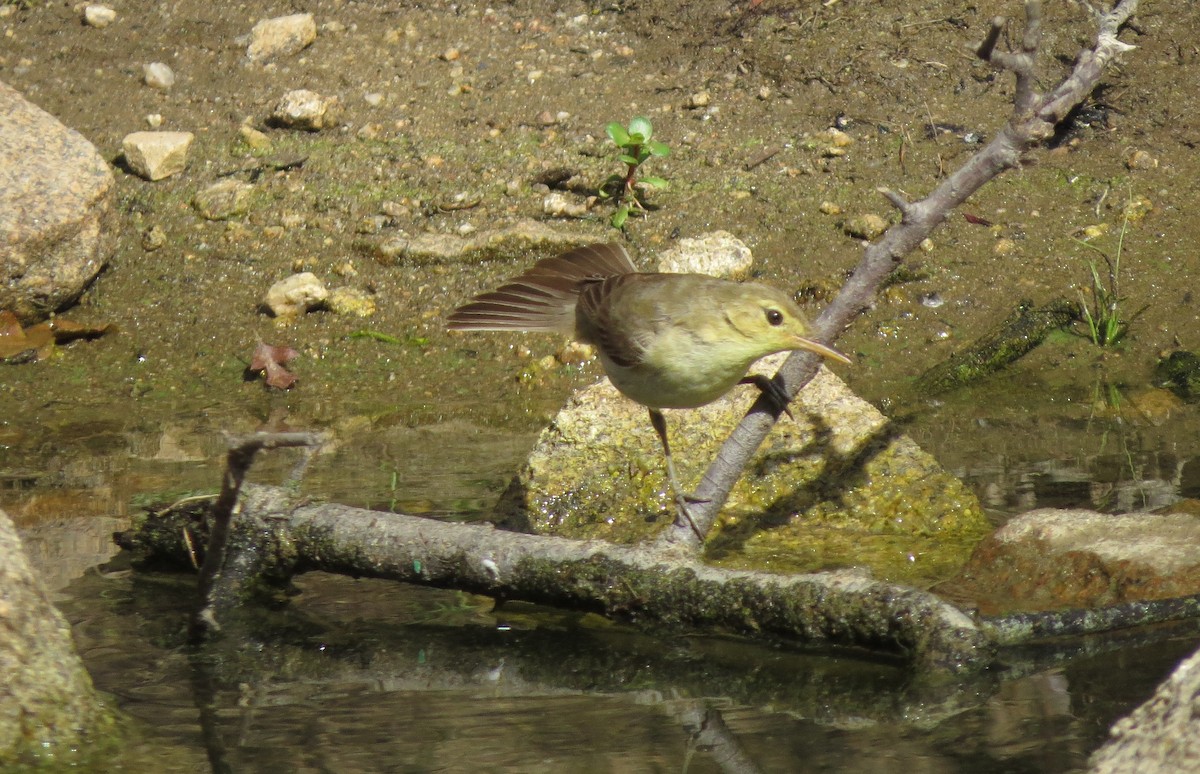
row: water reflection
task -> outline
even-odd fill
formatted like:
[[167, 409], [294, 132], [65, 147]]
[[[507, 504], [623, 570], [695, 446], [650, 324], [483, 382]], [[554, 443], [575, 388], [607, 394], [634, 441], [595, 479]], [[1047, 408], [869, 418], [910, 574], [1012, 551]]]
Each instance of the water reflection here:
[[[1192, 647], [1189, 639], [1148, 648], [1132, 646], [1031, 672], [989, 675], [952, 684], [923, 682], [893, 664], [853, 657], [806, 654], [714, 638], [655, 638], [586, 617], [517, 604], [494, 611], [484, 599], [460, 594], [317, 574], [303, 577], [289, 610], [263, 614], [260, 628], [238, 630], [201, 662], [189, 661], [183, 646], [185, 614], [194, 590], [180, 575], [92, 573], [74, 585], [66, 607], [84, 657], [96, 680], [136, 722], [135, 739], [119, 766], [128, 771], [198, 771], [209, 753], [234, 771], [598, 771], [798, 771], [1060, 772], [1082, 767], [1108, 726]], [[199, 673], [207, 682], [214, 704], [202, 713], [192, 691]]]
[[[16, 517], [31, 556], [54, 588], [62, 588], [81, 652], [97, 683], [133, 719], [134, 735], [117, 769], [161, 772], [206, 770], [214, 748], [237, 771], [797, 771], [1059, 772], [1082, 768], [1113, 720], [1136, 705], [1194, 644], [1194, 637], [1081, 654], [1053, 663], [1013, 656], [1023, 665], [970, 682], [926, 686], [893, 664], [843, 655], [808, 654], [706, 638], [652, 638], [584, 616], [513, 605], [494, 611], [490, 600], [460, 594], [319, 575], [303, 577], [289, 610], [264, 614], [261, 630], [240, 633], [207, 678], [214, 702], [210, 712], [196, 705], [197, 667], [182, 646], [194, 578], [94, 568], [112, 554], [109, 532], [120, 528], [150, 492], [161, 503], [195, 490], [216, 489], [226, 429], [248, 433], [261, 423], [254, 416], [198, 413], [165, 424], [125, 420], [54, 425], [45, 435], [7, 433], [0, 448], [0, 504]], [[1115, 417], [1046, 419], [993, 400], [985, 411], [946, 406], [909, 419], [905, 428], [1000, 515], [1046, 506], [1133, 510], [1200, 496], [1197, 417], [1181, 414], [1169, 427]], [[353, 504], [440, 515], [485, 514], [532, 443], [534, 432], [483, 428], [458, 420], [417, 428], [389, 415], [338, 420], [335, 447], [315, 463], [306, 482], [309, 493]], [[287, 452], [262, 456], [252, 476], [278, 482], [293, 464]]]

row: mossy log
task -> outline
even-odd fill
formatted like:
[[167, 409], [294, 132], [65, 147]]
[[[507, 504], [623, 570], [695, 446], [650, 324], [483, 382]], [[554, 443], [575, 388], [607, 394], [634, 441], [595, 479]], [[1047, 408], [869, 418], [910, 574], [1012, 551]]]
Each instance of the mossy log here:
[[[257, 486], [243, 490], [236, 519], [239, 549], [230, 552], [229, 562], [241, 570], [254, 563], [275, 579], [316, 569], [359, 577], [373, 577], [595, 612], [617, 619], [670, 630], [768, 637], [806, 645], [849, 646], [898, 655], [924, 670], [973, 671], [992, 663], [992, 646], [969, 616], [931, 593], [878, 581], [850, 571], [789, 575], [719, 569], [704, 565], [682, 551], [507, 532], [488, 525], [459, 524], [330, 504], [298, 504], [282, 489]], [[152, 519], [136, 533], [120, 541], [148, 556], [192, 562], [188, 547], [205, 543], [185, 517], [183, 522]], [[260, 536], [250, 548], [245, 537]]]

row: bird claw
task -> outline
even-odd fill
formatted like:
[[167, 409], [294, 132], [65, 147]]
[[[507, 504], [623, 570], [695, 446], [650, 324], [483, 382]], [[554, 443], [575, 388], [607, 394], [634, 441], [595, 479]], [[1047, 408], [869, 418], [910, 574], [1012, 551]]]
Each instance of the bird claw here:
[[794, 421], [795, 419], [789, 407], [790, 400], [784, 389], [776, 380], [761, 374], [743, 377], [740, 383], [754, 385], [771, 401], [775, 404], [776, 408]]
[[688, 508], [689, 503], [699, 503], [708, 502], [709, 500], [695, 498], [691, 498], [687, 495], [680, 495], [676, 497], [676, 505], [678, 513], [675, 523], [680, 524], [680, 517], [690, 526], [693, 532], [701, 543], [706, 539], [693, 518]]

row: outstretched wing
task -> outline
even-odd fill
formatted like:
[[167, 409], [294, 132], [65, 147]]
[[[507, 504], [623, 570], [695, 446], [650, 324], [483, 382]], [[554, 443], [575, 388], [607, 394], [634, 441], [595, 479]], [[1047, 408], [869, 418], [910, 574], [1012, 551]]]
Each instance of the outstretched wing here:
[[448, 328], [452, 330], [480, 330], [573, 331], [575, 324], [575, 306], [583, 287], [613, 277], [636, 272], [627, 251], [620, 245], [608, 243], [589, 245], [539, 261], [526, 272], [493, 291], [476, 296], [471, 302], [455, 310], [448, 318]]

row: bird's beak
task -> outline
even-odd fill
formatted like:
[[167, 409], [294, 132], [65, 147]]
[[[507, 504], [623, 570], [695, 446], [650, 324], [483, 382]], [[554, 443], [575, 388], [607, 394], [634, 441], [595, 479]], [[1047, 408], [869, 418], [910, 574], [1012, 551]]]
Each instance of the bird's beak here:
[[840, 361], [847, 364], [853, 363], [847, 356], [830, 347], [825, 345], [797, 335], [794, 340], [794, 348], [808, 350], [816, 353], [826, 358]]

